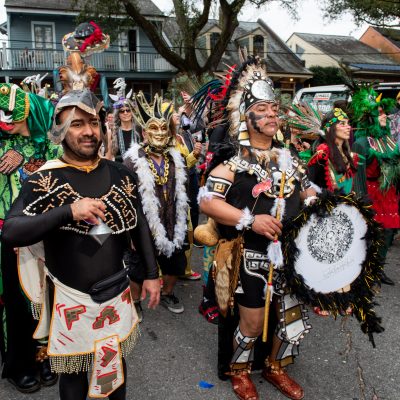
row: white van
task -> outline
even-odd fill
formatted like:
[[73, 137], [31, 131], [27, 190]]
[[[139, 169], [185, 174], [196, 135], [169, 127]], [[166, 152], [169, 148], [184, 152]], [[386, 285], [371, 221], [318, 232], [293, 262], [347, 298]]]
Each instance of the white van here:
[[318, 109], [325, 114], [332, 110], [334, 102], [341, 100], [350, 101], [351, 99], [349, 88], [345, 85], [331, 85], [327, 86], [318, 86], [300, 89], [295, 95], [293, 101], [294, 104], [304, 103], [311, 103], [314, 107]]
[[[339, 100], [346, 100], [347, 102], [351, 102], [351, 97], [349, 88], [345, 85], [330, 85], [328, 86], [318, 86], [300, 89], [294, 96], [293, 103], [296, 104], [303, 102], [311, 103], [316, 108], [325, 114], [331, 110], [335, 102]], [[389, 82], [387, 83], [379, 83], [373, 86], [375, 90], [378, 94], [382, 93], [383, 98], [388, 97], [395, 99], [400, 90], [400, 82]]]

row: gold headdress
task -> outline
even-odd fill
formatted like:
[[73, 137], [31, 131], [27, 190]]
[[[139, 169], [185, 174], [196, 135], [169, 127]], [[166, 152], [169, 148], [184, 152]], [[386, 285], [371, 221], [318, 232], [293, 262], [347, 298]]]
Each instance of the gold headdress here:
[[140, 92], [134, 96], [134, 117], [136, 121], [143, 129], [143, 135], [148, 144], [151, 151], [158, 153], [162, 152], [169, 147], [174, 146], [174, 140], [173, 133], [170, 128], [170, 121], [173, 114], [173, 107], [172, 102], [165, 107], [162, 97], [156, 94], [152, 106], [148, 103], [143, 93]]
[[164, 119], [167, 122], [168, 126], [173, 113], [173, 107], [172, 103], [165, 109], [163, 111], [163, 98], [157, 94], [155, 95], [154, 100], [152, 106], [148, 103], [142, 91], [134, 95], [135, 104], [134, 105], [134, 115], [135, 119], [140, 126], [145, 130], [150, 121], [155, 119], [158, 120]]

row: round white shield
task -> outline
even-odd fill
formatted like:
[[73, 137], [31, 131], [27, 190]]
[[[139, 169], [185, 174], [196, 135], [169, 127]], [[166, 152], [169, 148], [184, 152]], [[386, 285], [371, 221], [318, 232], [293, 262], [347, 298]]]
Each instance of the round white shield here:
[[333, 209], [331, 214], [324, 217], [318, 217], [315, 213], [311, 215], [309, 220], [301, 229], [295, 241], [300, 252], [295, 265], [296, 272], [302, 276], [306, 285], [317, 292], [324, 293], [339, 291], [352, 283], [360, 274], [366, 255], [366, 243], [364, 237], [367, 231], [367, 224], [358, 209], [349, 205], [341, 204]]

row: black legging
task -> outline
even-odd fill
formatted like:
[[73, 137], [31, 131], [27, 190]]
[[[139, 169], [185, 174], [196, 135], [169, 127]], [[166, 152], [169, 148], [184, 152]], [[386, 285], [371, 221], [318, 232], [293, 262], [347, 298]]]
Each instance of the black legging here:
[[[69, 374], [60, 374], [59, 382], [59, 386], [60, 400], [86, 400], [88, 392], [88, 377], [86, 372], [81, 372], [76, 374], [75, 373]], [[126, 382], [127, 378], [126, 369], [126, 364], [125, 359], [122, 359], [124, 375], [124, 383], [109, 396], [109, 400], [126, 400]]]

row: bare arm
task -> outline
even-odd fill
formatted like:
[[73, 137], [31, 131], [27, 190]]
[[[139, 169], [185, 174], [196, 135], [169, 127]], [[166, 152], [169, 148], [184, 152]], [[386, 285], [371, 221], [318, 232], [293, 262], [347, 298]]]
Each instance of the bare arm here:
[[[225, 199], [219, 198], [214, 196], [210, 199], [205, 198], [200, 201], [200, 208], [202, 212], [211, 217], [217, 222], [229, 226], [236, 226], [243, 215], [243, 211], [225, 202]], [[274, 239], [275, 234], [279, 235], [281, 234], [282, 224], [275, 218], [267, 214], [257, 214], [251, 228], [255, 233], [265, 236], [271, 240]], [[222, 178], [233, 182], [234, 174], [227, 166], [221, 164], [214, 169], [211, 173], [212, 176]]]
[[300, 197], [303, 202], [306, 198], [314, 196], [317, 196], [317, 193], [315, 189], [311, 187], [301, 192], [300, 193]]

